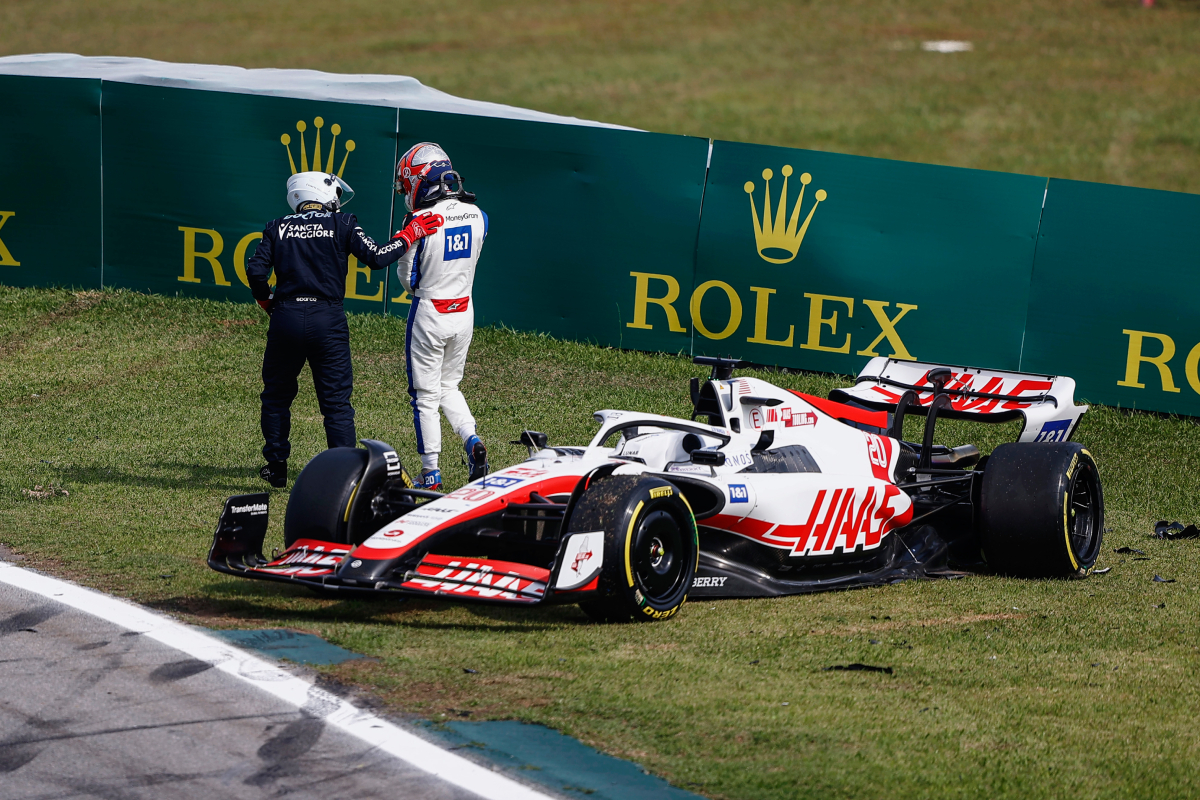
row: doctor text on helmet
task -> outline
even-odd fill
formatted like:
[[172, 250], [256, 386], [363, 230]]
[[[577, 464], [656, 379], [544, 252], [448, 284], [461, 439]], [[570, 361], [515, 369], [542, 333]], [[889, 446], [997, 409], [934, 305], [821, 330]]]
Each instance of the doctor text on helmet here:
[[[898, 359], [915, 360], [902, 339], [898, 324], [919, 307], [914, 304], [804, 292], [803, 299], [789, 298], [781, 304], [774, 288], [747, 286], [738, 288], [722, 280], [708, 280], [695, 288], [685, 306], [693, 328], [704, 337], [714, 340], [727, 339], [742, 330], [748, 343], [791, 348], [796, 346], [795, 326], [799, 322], [804, 336], [798, 346], [802, 349], [863, 356], [887, 355]], [[634, 281], [633, 319], [625, 327], [650, 330], [665, 323], [667, 330], [682, 333], [688, 330], [680, 321], [680, 282], [670, 274], [629, 272]], [[853, 318], [860, 305], [867, 309], [871, 322], [866, 334], [871, 340], [855, 344], [844, 320]], [[747, 315], [743, 298], [753, 297], [753, 311]], [[744, 318], [752, 323], [743, 330]]]

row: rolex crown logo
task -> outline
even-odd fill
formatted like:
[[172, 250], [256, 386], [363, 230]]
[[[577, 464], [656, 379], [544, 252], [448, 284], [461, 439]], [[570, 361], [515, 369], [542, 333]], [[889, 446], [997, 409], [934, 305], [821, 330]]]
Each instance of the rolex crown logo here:
[[[319, 116], [314, 118], [315, 137], [311, 170], [309, 164], [304, 134], [308, 126], [304, 120], [297, 121], [296, 126], [299, 136], [300, 169], [298, 169], [291, 147], [292, 137], [285, 132], [279, 139], [287, 150], [291, 173], [314, 171], [332, 173], [334, 164], [337, 139], [341, 132], [341, 126], [335, 123], [329, 127], [332, 135], [325, 164], [322, 168], [321, 149], [321, 133], [325, 120]], [[344, 146], [344, 154], [337, 172], [337, 177], [342, 177], [349, 154], [355, 150], [355, 141], [346, 139]]]
[[824, 189], [815, 191], [815, 200], [803, 222], [799, 224], [805, 190], [812, 179], [808, 172], [800, 175], [801, 189], [789, 219], [785, 220], [788, 191], [788, 178], [793, 174], [793, 168], [786, 164], [781, 171], [784, 178], [775, 215], [772, 221], [770, 181], [773, 176], [772, 169], [763, 169], [762, 176], [766, 184], [763, 205], [763, 212], [761, 222], [753, 199], [754, 183], [749, 181], [744, 184], [744, 190], [750, 197], [757, 251], [764, 260], [777, 264], [788, 263], [796, 257], [818, 205], [828, 197]]

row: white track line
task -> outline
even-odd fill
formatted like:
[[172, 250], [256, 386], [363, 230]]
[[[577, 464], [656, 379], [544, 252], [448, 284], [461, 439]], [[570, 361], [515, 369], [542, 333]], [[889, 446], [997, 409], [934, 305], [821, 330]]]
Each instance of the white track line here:
[[169, 646], [277, 697], [339, 729], [442, 780], [491, 800], [552, 800], [544, 794], [443, 749], [289, 673], [273, 663], [231, 646], [223, 640], [126, 601], [0, 561], [0, 581], [58, 602]]

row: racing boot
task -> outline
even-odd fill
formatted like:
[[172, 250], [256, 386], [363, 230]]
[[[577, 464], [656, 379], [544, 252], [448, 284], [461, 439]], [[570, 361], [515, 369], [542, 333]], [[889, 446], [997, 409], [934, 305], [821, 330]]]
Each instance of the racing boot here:
[[279, 488], [285, 487], [287, 483], [287, 461], [272, 461], [263, 466], [259, 472], [259, 477], [270, 484], [272, 487]]
[[435, 469], [431, 470], [423, 470], [418, 488], [433, 491], [440, 491], [442, 487], [442, 479], [440, 469]]
[[468, 470], [468, 482], [473, 482], [489, 474], [489, 467], [486, 448], [481, 439], [476, 435], [471, 435], [464, 444]]

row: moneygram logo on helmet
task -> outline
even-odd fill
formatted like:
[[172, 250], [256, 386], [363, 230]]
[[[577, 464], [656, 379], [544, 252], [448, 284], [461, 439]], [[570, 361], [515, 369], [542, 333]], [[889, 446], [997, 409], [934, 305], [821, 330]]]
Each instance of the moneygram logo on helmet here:
[[785, 165], [782, 169], [783, 181], [774, 220], [772, 218], [770, 183], [774, 173], [768, 168], [763, 170], [762, 176], [766, 184], [763, 202], [763, 211], [761, 222], [752, 196], [756, 185], [751, 181], [744, 183], [744, 191], [749, 195], [757, 249], [759, 256], [770, 263], [783, 264], [792, 261], [796, 256], [819, 204], [828, 198], [825, 189], [815, 191], [815, 200], [802, 224], [798, 228], [806, 188], [813, 179], [807, 171], [800, 176], [801, 188], [790, 217], [786, 217], [789, 177], [794, 173], [791, 165]]

